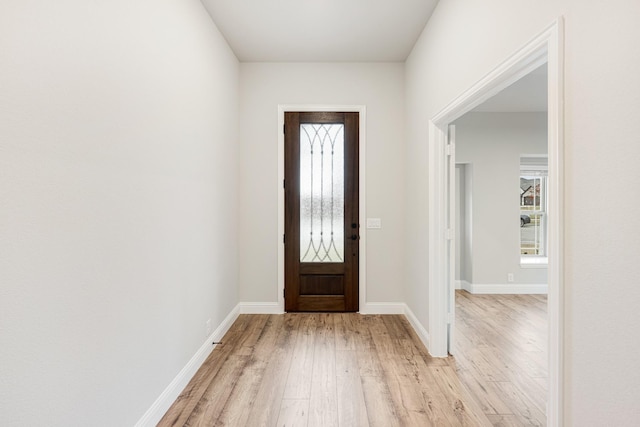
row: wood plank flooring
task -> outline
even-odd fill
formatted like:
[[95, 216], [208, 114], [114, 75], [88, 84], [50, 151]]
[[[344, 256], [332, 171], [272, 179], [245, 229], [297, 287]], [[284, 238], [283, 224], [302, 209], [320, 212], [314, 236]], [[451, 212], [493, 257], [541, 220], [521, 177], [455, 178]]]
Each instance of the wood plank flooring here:
[[[545, 335], [535, 335], [542, 332], [546, 302], [538, 296], [529, 301], [522, 296], [513, 304], [499, 299], [475, 302], [475, 296], [458, 295], [458, 356], [445, 359], [431, 358], [404, 316], [389, 315], [329, 314], [241, 315], [160, 422], [159, 426], [301, 426], [309, 427], [356, 426], [439, 426], [543, 425], [545, 390]], [[479, 321], [486, 309], [497, 316], [489, 324]], [[501, 353], [501, 345], [508, 347]]]
[[473, 395], [491, 422], [497, 426], [546, 426], [546, 405], [548, 377], [547, 299], [545, 295], [472, 295], [464, 291], [456, 291], [456, 319], [454, 357], [449, 358], [460, 380]]

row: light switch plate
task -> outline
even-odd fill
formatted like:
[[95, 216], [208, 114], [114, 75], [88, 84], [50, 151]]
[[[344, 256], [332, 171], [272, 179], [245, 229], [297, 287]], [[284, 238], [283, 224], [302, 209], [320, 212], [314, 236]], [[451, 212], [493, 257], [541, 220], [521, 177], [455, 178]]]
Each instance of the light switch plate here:
[[367, 229], [381, 229], [381, 219], [379, 218], [367, 218]]

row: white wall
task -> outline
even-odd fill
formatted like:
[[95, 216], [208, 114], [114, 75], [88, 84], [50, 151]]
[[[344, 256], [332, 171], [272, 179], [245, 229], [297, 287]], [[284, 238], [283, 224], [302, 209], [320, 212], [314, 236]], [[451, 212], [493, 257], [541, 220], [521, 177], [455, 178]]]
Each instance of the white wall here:
[[455, 203], [456, 207], [455, 216], [455, 280], [468, 280], [465, 269], [465, 262], [470, 253], [465, 253], [465, 244], [467, 240], [466, 236], [465, 211], [466, 192], [465, 189], [465, 164], [456, 164], [455, 169]]
[[[527, 154], [547, 154], [547, 113], [468, 113], [456, 121], [456, 163], [473, 164], [473, 210], [471, 232], [465, 236], [474, 242], [470, 255], [473, 260], [470, 284], [475, 285], [543, 285], [547, 283], [547, 268], [520, 268], [520, 217], [518, 194], [520, 171], [520, 156]], [[506, 276], [510, 273], [514, 275], [514, 283], [508, 283]], [[463, 247], [471, 247], [466, 241]]]
[[462, 289], [464, 285], [473, 283], [473, 258], [472, 254], [473, 246], [473, 229], [472, 225], [473, 211], [473, 184], [472, 180], [473, 176], [473, 165], [468, 163], [466, 164], [456, 164], [455, 188], [456, 206], [456, 212], [455, 235], [456, 240], [455, 277], [457, 289]]
[[237, 304], [237, 123], [238, 63], [198, 0], [88, 2], [75, 0], [58, 2], [10, 0], [0, 3], [0, 299], [0, 423], [4, 426], [133, 426], [204, 342], [207, 318], [215, 329]]
[[282, 244], [282, 236], [278, 236], [278, 192], [282, 186], [278, 179], [278, 104], [294, 104], [365, 105], [367, 122], [366, 137], [366, 174], [366, 212], [368, 216], [382, 219], [382, 229], [369, 231], [366, 236], [367, 276], [367, 302], [403, 302], [404, 298], [402, 286], [403, 278], [402, 242], [404, 234], [403, 213], [404, 200], [403, 175], [404, 64], [390, 63], [361, 64], [357, 63], [318, 64], [300, 63], [242, 63], [241, 68], [241, 122], [240, 235], [239, 239], [240, 257], [240, 297], [243, 302], [274, 302], [278, 301], [277, 264], [278, 245]]
[[[564, 391], [565, 425], [634, 425], [640, 417], [640, 363], [636, 355], [640, 353], [637, 331], [640, 324], [640, 289], [638, 285], [640, 242], [633, 226], [637, 221], [638, 204], [628, 198], [640, 187], [638, 164], [640, 157], [640, 87], [638, 80], [640, 69], [640, 28], [637, 24], [640, 6], [636, 0], [597, 2], [547, 0], [528, 2], [502, 0], [466, 1], [441, 0], [406, 64], [407, 124], [406, 175], [407, 224], [420, 224], [428, 219], [427, 120], [562, 14], [565, 18], [565, 178], [564, 205], [566, 217], [564, 231], [565, 364]], [[427, 227], [417, 227], [407, 234], [406, 301], [424, 326], [428, 326], [427, 263]]]

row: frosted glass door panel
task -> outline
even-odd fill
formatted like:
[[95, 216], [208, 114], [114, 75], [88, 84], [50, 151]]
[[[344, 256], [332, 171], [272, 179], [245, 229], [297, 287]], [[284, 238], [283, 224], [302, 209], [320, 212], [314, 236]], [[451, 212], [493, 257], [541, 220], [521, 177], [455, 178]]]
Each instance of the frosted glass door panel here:
[[300, 262], [343, 262], [344, 256], [344, 124], [300, 124]]

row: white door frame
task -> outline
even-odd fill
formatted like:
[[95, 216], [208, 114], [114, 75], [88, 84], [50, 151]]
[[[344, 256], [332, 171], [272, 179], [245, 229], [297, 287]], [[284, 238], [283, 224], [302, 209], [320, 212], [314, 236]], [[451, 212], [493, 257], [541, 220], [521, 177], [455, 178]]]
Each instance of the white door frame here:
[[366, 161], [366, 105], [331, 105], [287, 104], [278, 106], [278, 220], [278, 307], [280, 312], [284, 312], [285, 260], [283, 239], [285, 226], [284, 191], [283, 185], [284, 179], [284, 120], [285, 112], [359, 112], [359, 221], [360, 225], [359, 234], [359, 312], [364, 314], [367, 312], [366, 301], [366, 205]]
[[448, 269], [451, 262], [447, 249], [447, 219], [446, 164], [447, 160], [446, 147], [448, 125], [505, 88], [544, 63], [548, 62], [548, 131], [549, 185], [548, 298], [549, 342], [549, 391], [547, 405], [547, 424], [551, 427], [562, 425], [563, 367], [563, 333], [564, 317], [563, 294], [563, 131], [564, 110], [563, 106], [564, 24], [563, 19], [559, 18], [491, 72], [451, 102], [429, 121], [429, 322], [430, 352], [433, 356], [447, 357], [447, 324], [449, 316], [448, 295], [454, 283], [448, 280]]
[[455, 292], [456, 244], [455, 235], [459, 232], [455, 227], [455, 212], [456, 206], [455, 197], [456, 193], [455, 186], [455, 125], [449, 124], [447, 127], [447, 131], [445, 151], [446, 156], [445, 173], [446, 177], [445, 190], [447, 216], [446, 221], [448, 231], [446, 232], [447, 244], [447, 268], [446, 272], [447, 276], [446, 282], [449, 283], [447, 294], [447, 346], [449, 354], [454, 354], [455, 333]]

